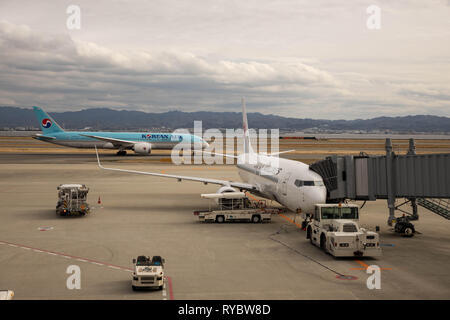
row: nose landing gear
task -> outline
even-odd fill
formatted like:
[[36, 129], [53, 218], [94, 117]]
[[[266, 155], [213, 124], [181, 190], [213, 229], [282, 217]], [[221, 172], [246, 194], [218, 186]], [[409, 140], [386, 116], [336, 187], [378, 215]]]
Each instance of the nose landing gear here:
[[116, 155], [121, 156], [125, 156], [127, 153], [127, 151], [125, 150], [121, 150], [117, 151]]

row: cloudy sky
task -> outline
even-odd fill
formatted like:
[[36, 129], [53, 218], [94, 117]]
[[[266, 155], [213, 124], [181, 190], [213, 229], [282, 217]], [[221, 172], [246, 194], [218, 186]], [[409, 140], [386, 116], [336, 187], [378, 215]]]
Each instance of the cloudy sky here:
[[[240, 96], [246, 96], [249, 111], [306, 118], [342, 119], [369, 118], [382, 115], [428, 114], [450, 116], [450, 0], [388, 0], [384, 1], [346, 0], [271, 0], [225, 1], [203, 0], [168, 0], [48, 1], [0, 0], [0, 105], [27, 107], [37, 104], [51, 111], [74, 110], [96, 107], [162, 112], [171, 110], [194, 111], [240, 111]], [[81, 30], [69, 30], [66, 25], [69, 16], [66, 12], [69, 5], [78, 5], [81, 10]], [[371, 4], [381, 8], [381, 29], [369, 30], [366, 23], [370, 15], [365, 11]]]

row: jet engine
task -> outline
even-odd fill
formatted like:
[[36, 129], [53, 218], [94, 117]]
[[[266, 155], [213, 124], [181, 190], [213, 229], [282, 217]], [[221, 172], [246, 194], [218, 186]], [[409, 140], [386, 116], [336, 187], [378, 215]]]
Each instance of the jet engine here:
[[[234, 201], [231, 199], [216, 199], [216, 203], [220, 205], [223, 209], [231, 210], [232, 209], [237, 209], [237, 207], [239, 204], [238, 202]], [[217, 193], [221, 193], [238, 192], [238, 190], [228, 186], [222, 186], [222, 187], [218, 189]]]
[[151, 144], [146, 142], [135, 143], [132, 149], [135, 153], [143, 155], [149, 155], [151, 152]]
[[218, 189], [217, 193], [233, 192], [237, 192], [239, 191], [231, 187], [227, 186], [222, 186], [222, 187]]

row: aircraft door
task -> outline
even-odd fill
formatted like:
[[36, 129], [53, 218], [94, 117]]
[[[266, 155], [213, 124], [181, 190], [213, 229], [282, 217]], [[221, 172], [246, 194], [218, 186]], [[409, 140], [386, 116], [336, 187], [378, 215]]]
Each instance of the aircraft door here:
[[290, 177], [291, 174], [289, 173], [285, 173], [287, 174], [283, 175], [281, 182], [281, 188], [280, 186], [282, 196], [287, 196], [287, 189], [288, 181]]

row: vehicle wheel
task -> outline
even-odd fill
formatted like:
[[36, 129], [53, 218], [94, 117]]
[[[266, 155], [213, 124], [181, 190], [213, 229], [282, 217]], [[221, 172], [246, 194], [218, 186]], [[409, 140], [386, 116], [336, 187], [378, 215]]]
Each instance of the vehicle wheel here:
[[320, 247], [326, 252], [327, 252], [326, 247], [326, 238], [325, 234], [322, 234], [320, 238]]
[[259, 215], [253, 215], [252, 217], [252, 221], [253, 223], [257, 223], [260, 222], [261, 219]]
[[162, 285], [157, 288], [160, 290], [164, 289], [163, 288], [163, 285]]
[[412, 237], [414, 234], [414, 230], [410, 227], [406, 227], [404, 230], [403, 235], [404, 233], [404, 236], [408, 237]]
[[132, 284], [132, 289], [133, 291], [137, 291], [137, 287], [133, 285]]
[[217, 216], [216, 218], [216, 222], [219, 223], [223, 223], [224, 221], [224, 216]]

